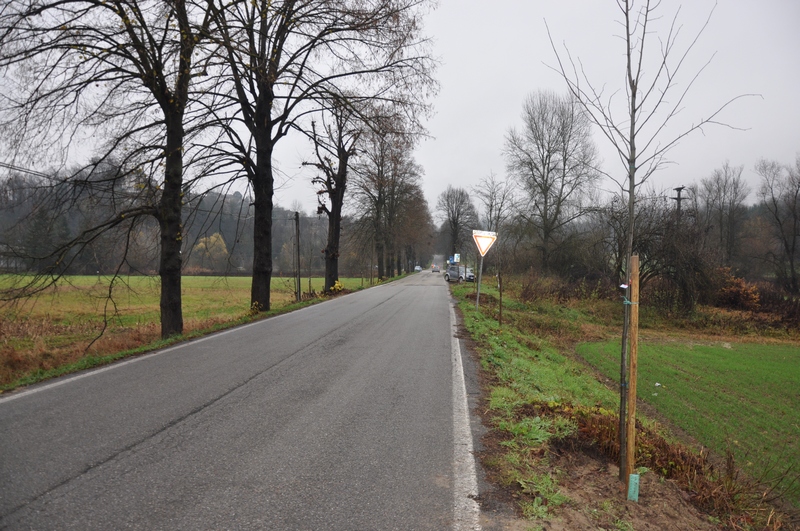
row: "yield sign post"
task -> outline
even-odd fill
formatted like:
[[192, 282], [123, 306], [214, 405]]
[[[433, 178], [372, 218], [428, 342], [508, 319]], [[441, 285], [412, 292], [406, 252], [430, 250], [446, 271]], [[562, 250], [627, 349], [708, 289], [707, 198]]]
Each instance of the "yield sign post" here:
[[481, 255], [481, 259], [479, 269], [476, 299], [476, 309], [479, 309], [480, 288], [482, 275], [483, 263], [483, 258], [488, 251], [497, 239], [497, 233], [485, 231], [473, 230], [473, 238]]

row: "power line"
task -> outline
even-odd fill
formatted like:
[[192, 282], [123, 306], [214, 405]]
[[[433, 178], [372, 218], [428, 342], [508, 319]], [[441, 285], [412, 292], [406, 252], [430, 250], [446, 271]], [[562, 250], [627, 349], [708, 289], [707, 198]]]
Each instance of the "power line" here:
[[52, 176], [33, 170], [28, 169], [13, 165], [2, 162], [0, 162], [0, 167], [8, 169], [14, 171], [28, 174], [37, 176], [49, 179], [52, 179]]

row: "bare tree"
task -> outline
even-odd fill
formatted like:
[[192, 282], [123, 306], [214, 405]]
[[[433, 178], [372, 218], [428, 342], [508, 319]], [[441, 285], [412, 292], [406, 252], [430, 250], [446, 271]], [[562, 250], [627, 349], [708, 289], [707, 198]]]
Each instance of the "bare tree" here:
[[[198, 115], [190, 110], [192, 78], [198, 73], [194, 62], [201, 40], [209, 33], [207, 5], [189, 0], [178, 0], [167, 3], [151, 0], [47, 0], [40, 2], [10, 2], [0, 13], [0, 67], [4, 73], [6, 92], [2, 103], [3, 121], [17, 156], [37, 157], [27, 148], [43, 144], [67, 153], [88, 133], [98, 133], [109, 141], [87, 172], [79, 171], [67, 178], [76, 188], [96, 188], [112, 202], [110, 194], [119, 189], [112, 181], [129, 178], [136, 171], [137, 188], [122, 188], [125, 192], [113, 216], [91, 227], [64, 245], [83, 248], [105, 231], [146, 215], [154, 217], [160, 226], [161, 325], [163, 337], [182, 333], [181, 289], [182, 203], [187, 184], [184, 180], [188, 140], [202, 125]], [[97, 169], [114, 154], [120, 154], [119, 173], [96, 178]], [[67, 187], [54, 188], [53, 205], [68, 205], [71, 192]], [[68, 251], [64, 248], [51, 254], [56, 266], [64, 260]]]
[[391, 178], [391, 159], [398, 155], [392, 151], [392, 144], [387, 133], [370, 130], [365, 136], [365, 144], [360, 154], [359, 159], [354, 168], [356, 201], [359, 207], [360, 215], [355, 216], [359, 220], [356, 225], [364, 235], [361, 241], [370, 241], [377, 259], [378, 278], [386, 278], [386, 264], [385, 259], [386, 239], [385, 214], [388, 183]]
[[470, 231], [479, 225], [478, 214], [466, 190], [448, 185], [447, 189], [440, 194], [437, 203], [437, 210], [441, 213], [443, 221], [449, 237], [449, 253], [452, 255], [460, 251], [464, 252], [463, 246], [471, 237]]
[[408, 206], [405, 210], [404, 220], [399, 231], [401, 238], [400, 242], [406, 250], [406, 263], [410, 272], [415, 265], [425, 266], [433, 253], [435, 227], [432, 214], [427, 201], [421, 188], [418, 186], [409, 196]]
[[[625, 170], [625, 179], [614, 179], [627, 194], [630, 224], [634, 221], [635, 196], [636, 188], [646, 182], [653, 173], [670, 162], [666, 156], [683, 138], [709, 125], [731, 126], [717, 120], [720, 113], [736, 100], [751, 95], [739, 95], [728, 100], [706, 116], [687, 126], [674, 135], [664, 138], [667, 125], [677, 117], [691, 88], [710, 61], [706, 62], [682, 89], [678, 88], [677, 81], [687, 58], [710, 21], [713, 10], [699, 31], [682, 52], [676, 48], [681, 27], [678, 23], [679, 11], [670, 19], [666, 34], [659, 39], [659, 46], [651, 46], [650, 41], [656, 33], [651, 24], [660, 19], [661, 1], [645, 0], [641, 6], [633, 0], [616, 0], [622, 18], [621, 25], [624, 32], [620, 39], [624, 42], [625, 72], [625, 98], [618, 108], [613, 93], [607, 97], [603, 88], [598, 89], [586, 75], [580, 60], [576, 61], [567, 49], [565, 61], [559, 52], [548, 29], [548, 35], [559, 66], [553, 69], [560, 74], [567, 84], [569, 91], [615, 149]], [[632, 254], [634, 246], [634, 229], [633, 224], [628, 232], [627, 255]]]
[[412, 157], [413, 135], [408, 134], [401, 116], [388, 114], [372, 120], [369, 128], [363, 132], [363, 143], [353, 166], [354, 192], [358, 212], [357, 217], [363, 221], [358, 225], [370, 235], [364, 238], [373, 242], [376, 254], [379, 277], [393, 276], [393, 272], [399, 261], [398, 235], [409, 198], [419, 189], [418, 183], [423, 173]]
[[549, 258], [555, 244], [556, 235], [569, 224], [584, 214], [587, 208], [585, 201], [587, 193], [598, 177], [596, 166], [596, 150], [591, 138], [591, 125], [588, 117], [575, 99], [570, 96], [563, 97], [551, 92], [540, 91], [527, 97], [523, 109], [523, 127], [521, 131], [511, 128], [506, 137], [504, 152], [509, 173], [517, 180], [524, 195], [517, 209], [518, 214], [534, 229], [539, 248], [542, 270], [548, 270]]
[[231, 2], [215, 0], [215, 23], [220, 35], [219, 42], [225, 50], [222, 82], [217, 92], [230, 103], [234, 120], [228, 131], [228, 143], [219, 145], [222, 150], [235, 152], [234, 162], [242, 166], [252, 188], [254, 199], [254, 251], [251, 305], [264, 311], [270, 308], [270, 281], [272, 273], [272, 226], [273, 194], [275, 187], [273, 153], [277, 144], [293, 128], [302, 128], [304, 118], [324, 107], [330, 93], [344, 93], [356, 86], [364, 97], [387, 98], [403, 93], [406, 102], [416, 104], [406, 107], [410, 116], [425, 106], [421, 103], [435, 84], [430, 77], [432, 64], [425, 51], [426, 41], [419, 35], [423, 26], [421, 17], [429, 2], [425, 0], [390, 0], [330, 2], [326, 0], [235, 0]]
[[478, 198], [479, 203], [482, 205], [481, 224], [486, 230], [494, 232], [500, 231], [502, 226], [506, 223], [511, 214], [511, 210], [514, 203], [514, 189], [509, 181], [500, 181], [494, 173], [490, 173], [489, 176], [482, 179], [477, 186], [472, 189], [473, 195]]
[[798, 155], [793, 166], [784, 166], [777, 162], [762, 159], [757, 162], [755, 170], [762, 180], [758, 196], [769, 213], [769, 218], [776, 245], [770, 256], [778, 279], [788, 291], [794, 295], [800, 294], [800, 272], [797, 265], [800, 260], [800, 155]]
[[750, 192], [749, 188], [742, 178], [744, 166], [732, 166], [726, 161], [721, 168], [715, 169], [711, 176], [701, 181], [699, 192], [704, 210], [710, 223], [709, 229], [716, 237], [719, 260], [719, 265], [731, 265], [737, 256], [741, 233], [746, 211], [744, 203]]
[[[508, 180], [504, 181], [498, 179], [494, 173], [490, 172], [488, 176], [482, 179], [477, 186], [472, 189], [473, 194], [482, 208], [479, 217], [481, 226], [486, 230], [497, 233], [497, 241], [494, 245], [494, 252], [489, 255], [485, 267], [482, 257], [480, 264], [484, 269], [496, 264], [498, 283], [502, 282], [501, 262], [506, 252], [506, 243], [508, 239], [505, 229], [509, 220], [515, 200], [513, 184]], [[482, 274], [483, 270], [478, 273]]]
[[[720, 124], [718, 117], [723, 110], [743, 95], [728, 100], [708, 115], [689, 125], [670, 137], [664, 138], [666, 129], [683, 108], [685, 98], [708, 62], [693, 76], [683, 89], [677, 89], [678, 74], [682, 74], [686, 59], [710, 20], [711, 12], [698, 33], [682, 51], [676, 48], [679, 34], [678, 12], [669, 20], [666, 35], [660, 36], [658, 48], [650, 44], [656, 33], [650, 24], [659, 19], [660, 0], [646, 0], [640, 5], [633, 0], [616, 0], [621, 17], [623, 52], [625, 59], [625, 98], [619, 108], [615, 106], [614, 94], [608, 96], [589, 80], [580, 61], [576, 62], [568, 51], [566, 60], [562, 60], [548, 29], [551, 45], [558, 63], [556, 70], [566, 82], [569, 90], [615, 149], [625, 169], [625, 178], [616, 181], [628, 197], [628, 239], [626, 247], [627, 265], [634, 250], [634, 229], [636, 188], [646, 181], [654, 172], [668, 162], [666, 156], [683, 138], [707, 125]], [[627, 396], [627, 337], [629, 322], [629, 305], [626, 304], [622, 338], [620, 392], [620, 419], [621, 465], [626, 464], [624, 432], [624, 424]], [[626, 466], [620, 466], [620, 478], [627, 481]], [[628, 264], [626, 274], [631, 270]]]
[[311, 138], [315, 146], [316, 162], [306, 164], [315, 167], [321, 174], [312, 179], [312, 183], [318, 185], [318, 214], [325, 214], [328, 219], [327, 243], [323, 251], [325, 262], [325, 277], [324, 288], [326, 292], [332, 289], [339, 277], [338, 270], [342, 212], [348, 181], [349, 160], [355, 154], [356, 144], [362, 132], [361, 123], [346, 99], [335, 98], [331, 107], [329, 120], [323, 115], [321, 122], [322, 133], [318, 133], [316, 125], [312, 124]]

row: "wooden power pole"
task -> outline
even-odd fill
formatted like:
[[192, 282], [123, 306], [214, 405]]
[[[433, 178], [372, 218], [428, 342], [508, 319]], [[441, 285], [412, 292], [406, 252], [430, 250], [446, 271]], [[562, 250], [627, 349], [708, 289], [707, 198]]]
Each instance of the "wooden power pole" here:
[[302, 297], [301, 289], [300, 266], [300, 233], [299, 212], [295, 212], [294, 219], [295, 219], [296, 239], [296, 298], [297, 302], [300, 302]]

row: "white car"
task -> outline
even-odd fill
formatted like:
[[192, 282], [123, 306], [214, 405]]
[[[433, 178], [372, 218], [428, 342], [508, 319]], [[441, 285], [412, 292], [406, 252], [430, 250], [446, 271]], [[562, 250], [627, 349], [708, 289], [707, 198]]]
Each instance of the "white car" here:
[[416, 272], [420, 272], [422, 271], [422, 267], [418, 265], [416, 267], [415, 265], [414, 271]]

